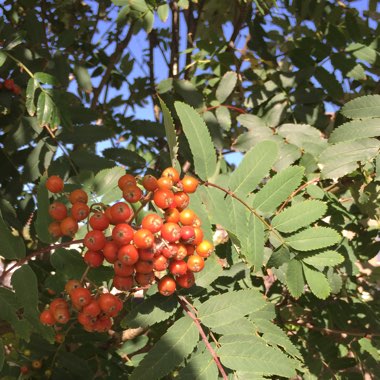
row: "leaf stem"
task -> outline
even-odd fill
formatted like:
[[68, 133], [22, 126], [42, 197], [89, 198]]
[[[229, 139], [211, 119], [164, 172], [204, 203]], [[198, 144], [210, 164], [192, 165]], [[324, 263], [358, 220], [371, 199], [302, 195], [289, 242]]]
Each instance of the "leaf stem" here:
[[[189, 302], [182, 296], [178, 296], [179, 300], [179, 302], [184, 310], [187, 314], [194, 322], [195, 323], [200, 334], [206, 346], [206, 347], [212, 356], [216, 364], [223, 379], [224, 380], [228, 380], [228, 377], [220, 361], [218, 356], [208, 340], [208, 339], [197, 317], [188, 309], [187, 304], [189, 304]], [[194, 309], [193, 305], [192, 308]]]

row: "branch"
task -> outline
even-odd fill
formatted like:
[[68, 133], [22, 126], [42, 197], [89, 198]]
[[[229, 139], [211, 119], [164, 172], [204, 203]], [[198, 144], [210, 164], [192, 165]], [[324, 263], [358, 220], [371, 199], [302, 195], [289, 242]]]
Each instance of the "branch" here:
[[301, 326], [311, 330], [319, 331], [319, 332], [327, 334], [344, 335], [359, 337], [363, 337], [371, 339], [374, 337], [380, 337], [380, 333], [373, 333], [365, 331], [358, 331], [340, 330], [321, 327], [316, 326], [309, 322], [299, 321], [285, 321], [285, 323], [297, 326]]
[[159, 122], [159, 117], [160, 113], [157, 100], [157, 97], [155, 85], [154, 68], [154, 47], [157, 46], [157, 38], [156, 31], [153, 29], [149, 35], [149, 58], [148, 62], [149, 72], [150, 85], [151, 89], [152, 97], [154, 112], [155, 120]]
[[123, 41], [117, 44], [114, 52], [111, 56], [108, 65], [100, 83], [98, 87], [94, 89], [94, 95], [91, 104], [91, 108], [94, 109], [97, 105], [99, 97], [101, 92], [108, 81], [113, 69], [120, 58], [124, 50], [128, 46], [133, 34], [134, 24], [133, 22], [130, 26], [126, 36]]
[[228, 377], [220, 361], [218, 356], [215, 351], [212, 347], [199, 321], [195, 315], [189, 310], [186, 304], [188, 301], [182, 296], [178, 296], [179, 300], [179, 302], [184, 310], [187, 314], [194, 322], [197, 327], [200, 334], [206, 346], [206, 347], [212, 356], [218, 368], [221, 375], [224, 380], [228, 380]]
[[223, 106], [224, 107], [234, 110], [242, 114], [246, 114], [246, 111], [238, 107], [235, 107], [235, 106], [220, 104], [222, 105], [219, 105], [207, 108], [205, 111], [205, 112], [210, 111], [214, 109], [216, 109]]
[[16, 262], [11, 266], [5, 270], [3, 272], [0, 277], [0, 282], [2, 282], [6, 276], [10, 273], [16, 268], [21, 266], [26, 263], [31, 259], [41, 254], [47, 253], [53, 250], [60, 248], [67, 247], [74, 244], [78, 244], [82, 243], [85, 239], [79, 239], [77, 240], [73, 240], [68, 242], [57, 244], [53, 244], [36, 251], [33, 252], [24, 258], [19, 260]]
[[280, 240], [282, 244], [285, 244], [285, 242], [281, 235], [279, 235], [277, 231], [273, 229], [273, 228], [259, 213], [240, 198], [234, 193], [233, 192], [218, 185], [207, 181], [200, 181], [204, 186], [209, 187], [213, 187], [218, 189], [235, 199], [239, 202], [244, 206], [262, 222], [267, 228], [270, 231]]
[[169, 77], [177, 78], [179, 70], [178, 64], [179, 50], [179, 11], [177, 1], [173, 0], [170, 5], [172, 12], [172, 35], [171, 52], [171, 56], [169, 70]]

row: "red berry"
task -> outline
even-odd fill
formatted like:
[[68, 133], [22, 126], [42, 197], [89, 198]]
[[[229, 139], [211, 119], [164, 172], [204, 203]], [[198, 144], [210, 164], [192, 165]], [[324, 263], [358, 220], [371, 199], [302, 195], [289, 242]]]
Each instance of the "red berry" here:
[[196, 250], [199, 256], [204, 257], [209, 257], [213, 251], [214, 249], [214, 247], [212, 243], [207, 240], [203, 240], [197, 245]]
[[143, 177], [142, 182], [143, 187], [148, 191], [154, 191], [158, 188], [157, 179], [153, 176], [148, 174]]
[[133, 286], [134, 281], [132, 276], [123, 277], [115, 275], [113, 279], [113, 286], [117, 289], [123, 291], [129, 291]]
[[174, 206], [175, 202], [175, 198], [174, 193], [170, 190], [157, 189], [154, 193], [153, 199], [155, 204], [160, 208], [162, 209], [166, 209], [171, 207]]
[[187, 266], [190, 271], [195, 272], [199, 272], [204, 268], [205, 262], [204, 264], [204, 260], [202, 257], [195, 255], [193, 255], [188, 257]]
[[173, 294], [175, 292], [176, 288], [176, 283], [174, 279], [172, 277], [168, 276], [164, 276], [159, 282], [158, 285], [158, 289], [161, 294], [165, 296], [169, 296]]
[[52, 312], [50, 312], [52, 311], [48, 309], [43, 311], [42, 311], [39, 317], [40, 322], [45, 325], [49, 326], [53, 326], [56, 322], [56, 321]]
[[88, 205], [84, 203], [80, 202], [77, 202], [73, 204], [71, 210], [72, 217], [77, 221], [81, 221], [87, 218], [90, 212], [90, 209]]
[[59, 307], [55, 309], [53, 314], [56, 321], [61, 324], [65, 324], [69, 321], [70, 317], [70, 315], [69, 311], [67, 307]]
[[98, 303], [100, 307], [101, 310], [109, 316], [113, 316], [117, 315], [120, 311], [122, 307], [122, 304], [120, 304], [118, 297], [110, 293], [104, 293], [99, 296]]
[[190, 209], [185, 209], [180, 213], [179, 218], [179, 219], [182, 225], [192, 226], [197, 216], [196, 215], [194, 211]]
[[180, 177], [180, 175], [178, 171], [175, 168], [171, 167], [167, 167], [162, 173], [162, 177], [167, 177], [171, 179], [174, 184], [175, 184], [179, 181]]
[[196, 190], [198, 186], [199, 182], [196, 178], [189, 176], [185, 176], [181, 181], [182, 187], [184, 192], [189, 193], [194, 193]]
[[158, 188], [164, 190], [171, 190], [173, 186], [173, 181], [168, 177], [162, 177], [157, 180], [157, 182]]
[[74, 306], [79, 309], [87, 305], [91, 302], [92, 298], [90, 291], [88, 289], [81, 287], [83, 288], [79, 288], [73, 289], [70, 293], [70, 297]]
[[103, 254], [106, 261], [110, 263], [114, 263], [117, 259], [119, 247], [114, 241], [107, 241], [103, 249]]
[[133, 175], [129, 174], [126, 174], [119, 178], [118, 183], [118, 187], [123, 191], [126, 186], [130, 186], [131, 185], [135, 186], [136, 184], [136, 179]]
[[84, 307], [83, 306], [82, 313], [85, 315], [93, 318], [98, 316], [101, 312], [102, 311], [97, 300], [93, 299], [89, 304]]
[[177, 208], [170, 208], [165, 211], [165, 218], [166, 222], [170, 222], [177, 223], [180, 221], [180, 214]]
[[181, 211], [188, 207], [190, 200], [190, 199], [187, 193], [181, 191], [174, 193], [174, 198], [175, 198], [174, 202], [174, 206], [176, 207]]
[[172, 258], [177, 254], [178, 250], [178, 245], [173, 243], [165, 245], [162, 249], [162, 255], [166, 257], [168, 259]]
[[74, 204], [75, 203], [79, 202], [83, 203], [87, 203], [88, 201], [88, 196], [86, 192], [84, 190], [80, 189], [76, 189], [70, 193], [69, 198], [70, 203]]
[[167, 269], [169, 262], [168, 264], [168, 259], [164, 256], [162, 255], [160, 255], [153, 258], [153, 266], [155, 271], [163, 271]]
[[200, 244], [203, 240], [204, 235], [202, 230], [198, 227], [194, 227], [195, 237], [193, 243], [195, 245], [196, 245]]
[[177, 284], [183, 288], [188, 288], [192, 287], [195, 283], [195, 278], [193, 272], [189, 271], [187, 273], [183, 275], [176, 278], [176, 280]]
[[97, 211], [90, 217], [89, 222], [90, 225], [92, 229], [97, 230], [103, 231], [107, 229], [110, 223], [109, 219], [107, 217], [104, 212]]
[[185, 242], [190, 243], [194, 240], [195, 236], [194, 228], [191, 226], [183, 226], [180, 231], [181, 239]]
[[123, 263], [124, 263], [129, 266], [131, 266], [135, 264], [138, 260], [139, 259], [139, 255], [138, 251], [134, 245], [128, 244], [120, 247], [118, 251], [118, 260]]
[[12, 79], [6, 79], [4, 82], [4, 87], [9, 90], [13, 90], [14, 86], [14, 80]]
[[60, 222], [60, 227], [62, 234], [62, 235], [72, 237], [75, 235], [79, 228], [78, 223], [73, 217], [70, 216], [65, 218]]
[[140, 249], [138, 250], [139, 254], [139, 259], [145, 261], [152, 261], [155, 255], [154, 250], [151, 248], [148, 248], [144, 249]]
[[48, 178], [45, 184], [47, 189], [51, 192], [54, 193], [59, 193], [63, 190], [64, 186], [64, 183], [62, 179], [58, 176], [53, 175]]
[[134, 231], [132, 227], [129, 225], [125, 223], [120, 223], [115, 226], [112, 232], [112, 237], [114, 241], [120, 245], [124, 245], [129, 244], [132, 240], [134, 235]]
[[67, 209], [65, 205], [63, 203], [59, 202], [54, 202], [49, 206], [49, 210], [48, 211], [50, 216], [54, 219], [58, 221], [60, 221], [67, 217]]
[[134, 266], [132, 265], [128, 265], [125, 263], [121, 261], [117, 260], [114, 264], [114, 271], [116, 276], [124, 277], [128, 277], [134, 274]]
[[13, 88], [13, 93], [16, 95], [20, 95], [22, 90], [21, 91], [21, 87], [16, 84], [15, 84]]
[[84, 255], [84, 262], [89, 266], [93, 268], [96, 268], [101, 266], [104, 260], [104, 257], [102, 253], [95, 251], [88, 250]]
[[20, 373], [23, 374], [28, 374], [30, 370], [28, 366], [26, 365], [22, 365], [20, 368]]
[[165, 223], [161, 229], [161, 234], [162, 238], [163, 238], [169, 242], [175, 242], [179, 240], [181, 236], [181, 228], [178, 224], [169, 222]]
[[70, 295], [71, 291], [82, 286], [80, 282], [81, 281], [75, 280], [70, 280], [66, 283], [65, 287], [65, 291]]
[[139, 286], [145, 286], [151, 284], [155, 279], [154, 273], [152, 272], [148, 272], [150, 273], [136, 273], [135, 280]]
[[135, 269], [136, 273], [141, 273], [146, 274], [152, 272], [154, 268], [153, 261], [145, 261], [139, 260], [135, 265]]
[[156, 233], [159, 232], [163, 224], [163, 221], [159, 215], [155, 214], [147, 214], [142, 220], [142, 228], [151, 231], [152, 233]]
[[105, 246], [106, 240], [106, 239], [102, 231], [96, 230], [95, 230], [87, 232], [84, 238], [84, 244], [88, 249], [93, 251], [97, 251], [101, 250]]
[[50, 223], [48, 227], [48, 231], [51, 236], [55, 238], [59, 238], [59, 237], [63, 236], [60, 225], [60, 222], [56, 221], [54, 221]]
[[131, 203], [135, 203], [141, 200], [143, 194], [141, 189], [135, 185], [130, 185], [123, 188], [123, 197], [127, 202]]
[[187, 272], [188, 268], [186, 262], [183, 260], [172, 260], [169, 265], [169, 271], [175, 276], [183, 275]]
[[135, 245], [139, 248], [150, 248], [153, 246], [154, 242], [154, 236], [150, 230], [142, 228], [134, 233], [134, 235], [133, 240]]
[[112, 217], [112, 221], [115, 223], [122, 223], [128, 221], [131, 216], [133, 212], [129, 205], [123, 202], [118, 202], [111, 206], [110, 213]]
[[177, 251], [174, 257], [177, 260], [182, 260], [188, 256], [188, 252], [186, 246], [184, 244], [180, 243], [178, 244], [177, 245]]

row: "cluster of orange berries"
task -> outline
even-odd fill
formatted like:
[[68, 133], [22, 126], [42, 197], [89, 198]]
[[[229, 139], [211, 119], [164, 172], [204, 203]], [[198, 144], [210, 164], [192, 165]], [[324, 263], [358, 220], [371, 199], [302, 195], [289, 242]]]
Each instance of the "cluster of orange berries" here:
[[[213, 244], [204, 238], [200, 220], [194, 211], [188, 208], [190, 200], [189, 194], [195, 192], [198, 186], [198, 180], [191, 176], [185, 176], [181, 179], [178, 171], [172, 166], [163, 171], [160, 179], [148, 174], [138, 181], [133, 175], [126, 174], [119, 178], [118, 185], [123, 194], [124, 201], [118, 201], [109, 207], [98, 203], [88, 207], [88, 194], [82, 189], [73, 190], [67, 197], [71, 205], [70, 211], [63, 202], [55, 201], [49, 206], [49, 214], [54, 220], [49, 226], [49, 233], [55, 237], [68, 236], [73, 237], [78, 230], [78, 222], [88, 220], [88, 231], [83, 240], [86, 250], [83, 255], [84, 262], [91, 268], [101, 267], [105, 261], [112, 265], [114, 269], [113, 287], [122, 291], [129, 291], [136, 286], [146, 287], [157, 281], [159, 292], [166, 296], [173, 294], [177, 287], [189, 288], [195, 284], [194, 273], [202, 270], [205, 265], [205, 260], [214, 250]], [[46, 182], [46, 188], [53, 193], [62, 193], [65, 184], [59, 176], [50, 176]], [[157, 213], [149, 212], [142, 218], [141, 223], [137, 223], [137, 216], [150, 201], [159, 209]], [[141, 201], [141, 205], [135, 213], [130, 204]], [[55, 321], [62, 322], [55, 317]]]
[[40, 320], [43, 325], [53, 326], [57, 324], [64, 325], [70, 320], [71, 314], [74, 309], [77, 313], [77, 320], [87, 331], [94, 332], [106, 332], [111, 328], [113, 323], [112, 318], [117, 316], [123, 308], [123, 303], [118, 297], [110, 293], [103, 293], [99, 295], [93, 295], [89, 289], [83, 287], [79, 281], [75, 280], [70, 280], [66, 283], [65, 290], [69, 297], [71, 302], [71, 312], [69, 303], [63, 298], [55, 298], [49, 305], [40, 315]]
[[3, 81], [5, 82], [0, 83], [0, 89], [2, 89], [3, 88], [12, 92], [16, 95], [20, 95], [21, 93], [21, 87], [16, 84], [15, 84], [13, 79], [7, 79]]

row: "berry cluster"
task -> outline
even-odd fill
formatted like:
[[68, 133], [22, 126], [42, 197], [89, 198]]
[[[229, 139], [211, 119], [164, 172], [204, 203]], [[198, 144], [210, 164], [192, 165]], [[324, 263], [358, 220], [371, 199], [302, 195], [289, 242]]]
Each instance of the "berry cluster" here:
[[2, 83], [0, 83], [0, 89], [2, 89], [3, 88], [12, 92], [16, 95], [20, 95], [21, 93], [21, 87], [16, 84], [15, 84], [13, 79], [7, 79]]
[[[203, 270], [206, 259], [214, 250], [213, 244], [203, 238], [200, 219], [193, 210], [188, 208], [190, 200], [189, 194], [196, 191], [199, 182], [194, 177], [186, 176], [182, 179], [175, 168], [169, 167], [163, 171], [160, 179], [149, 174], [138, 180], [132, 175], [126, 174], [119, 178], [118, 185], [122, 192], [124, 200], [119, 200], [111, 206], [96, 203], [89, 207], [87, 193], [81, 189], [74, 190], [67, 196], [71, 206], [70, 210], [63, 202], [55, 201], [49, 206], [49, 214], [54, 220], [49, 226], [49, 233], [56, 238], [63, 236], [74, 237], [78, 229], [78, 223], [87, 220], [88, 231], [84, 238], [83, 243], [86, 249], [83, 255], [84, 262], [91, 268], [101, 267], [105, 261], [114, 268], [113, 286], [120, 291], [129, 291], [136, 286], [147, 287], [154, 282], [158, 281], [158, 289], [161, 294], [168, 296], [174, 293], [177, 287], [189, 288], [195, 284], [194, 273]], [[46, 317], [45, 324], [63, 323], [68, 315], [67, 309], [60, 310], [61, 314], [56, 316], [50, 305], [49, 310], [44, 311]], [[64, 183], [59, 176], [50, 176], [45, 184], [49, 191], [56, 194], [63, 191]], [[77, 319], [90, 331], [89, 321], [98, 316], [87, 316], [81, 310]], [[130, 204], [140, 202], [140, 207], [135, 212]], [[144, 210], [145, 216], [137, 223], [139, 213]], [[150, 203], [158, 212], [147, 211]], [[74, 307], [82, 306], [84, 310], [88, 305], [76, 305], [76, 301], [72, 299]], [[94, 305], [100, 301], [93, 297], [90, 305]], [[98, 329], [99, 319], [92, 328]], [[80, 287], [80, 292], [86, 293], [87, 289]], [[89, 290], [86, 299], [92, 298]]]
[[[106, 332], [112, 327], [112, 318], [117, 316], [122, 309], [123, 305], [121, 300], [116, 296], [110, 293], [103, 293], [97, 296], [91, 294], [90, 290], [83, 287], [79, 281], [75, 280], [69, 280], [65, 286], [65, 290], [69, 297], [71, 302], [71, 308], [67, 301], [63, 298], [56, 298], [50, 304], [40, 315], [40, 320], [42, 324], [50, 326], [58, 324], [66, 324], [70, 319], [71, 314], [74, 309], [77, 313], [77, 320], [87, 331]], [[62, 340], [60, 334], [57, 334], [56, 341]]]

